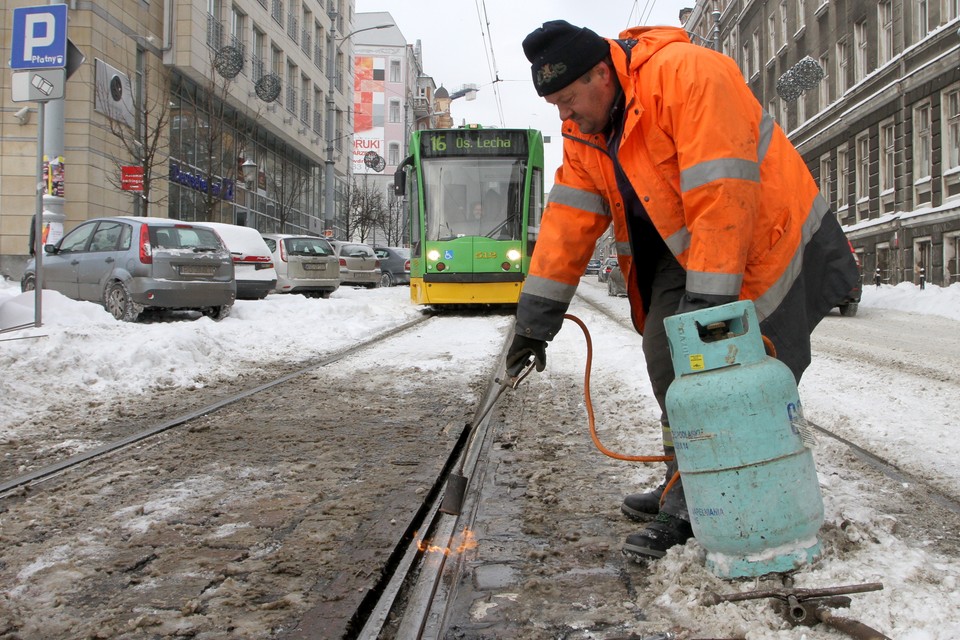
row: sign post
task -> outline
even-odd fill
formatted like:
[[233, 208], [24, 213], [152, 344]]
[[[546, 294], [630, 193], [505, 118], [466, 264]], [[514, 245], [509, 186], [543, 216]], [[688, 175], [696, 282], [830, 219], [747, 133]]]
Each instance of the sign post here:
[[13, 72], [11, 90], [13, 102], [33, 101], [38, 103], [38, 119], [36, 177], [36, 208], [34, 217], [35, 295], [35, 327], [40, 327], [42, 323], [43, 255], [44, 251], [43, 196], [44, 192], [43, 161], [45, 114], [45, 105], [48, 101], [62, 98], [66, 76], [68, 45], [67, 33], [68, 17], [67, 4], [51, 4], [31, 7], [14, 8], [12, 12], [11, 48], [10, 67]]

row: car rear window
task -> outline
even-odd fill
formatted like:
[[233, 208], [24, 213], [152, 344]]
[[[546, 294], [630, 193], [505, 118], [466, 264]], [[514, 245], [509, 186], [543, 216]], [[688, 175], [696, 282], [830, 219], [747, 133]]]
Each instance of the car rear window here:
[[360, 244], [345, 244], [341, 246], [340, 254], [341, 256], [356, 257], [374, 257], [374, 252], [369, 246]]
[[179, 226], [163, 226], [161, 227], [150, 227], [151, 244], [157, 249], [200, 249], [215, 250], [223, 248], [220, 238], [212, 229], [201, 227]]
[[319, 256], [329, 256], [334, 254], [333, 248], [326, 240], [319, 238], [286, 238], [284, 241], [288, 255]]

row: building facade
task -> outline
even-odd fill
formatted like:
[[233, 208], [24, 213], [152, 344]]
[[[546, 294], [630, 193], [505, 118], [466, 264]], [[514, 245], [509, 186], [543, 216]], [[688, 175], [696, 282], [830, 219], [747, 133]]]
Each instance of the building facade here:
[[879, 269], [884, 283], [919, 282], [921, 269], [929, 282], [945, 286], [960, 281], [960, 31], [960, 0], [700, 0], [684, 25], [696, 43], [717, 48], [736, 60], [755, 95], [780, 124], [805, 159], [825, 198], [832, 204], [868, 275]]
[[[60, 216], [67, 231], [88, 218], [110, 215], [143, 215], [244, 224], [264, 232], [335, 233], [349, 179], [353, 112], [353, 0], [71, 0], [68, 4], [68, 37], [86, 58], [66, 84], [65, 99], [45, 104], [44, 210]], [[38, 176], [32, 160], [37, 154], [37, 103], [13, 103], [10, 73], [4, 73], [0, 85], [0, 274], [18, 280], [27, 259], [29, 223], [36, 209]], [[0, 9], [0, 49], [9, 60], [13, 8], [38, 5], [37, 0], [9, 0]], [[333, 164], [334, 212], [324, 212], [326, 166]], [[124, 168], [140, 169], [145, 191], [127, 190]]]

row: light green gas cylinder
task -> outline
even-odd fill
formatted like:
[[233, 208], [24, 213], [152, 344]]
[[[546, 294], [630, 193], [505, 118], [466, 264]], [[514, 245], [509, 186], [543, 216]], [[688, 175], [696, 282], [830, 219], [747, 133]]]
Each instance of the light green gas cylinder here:
[[719, 577], [746, 577], [793, 570], [819, 557], [821, 550], [818, 532], [825, 516], [812, 454], [801, 439], [802, 412], [795, 380], [788, 366], [766, 355], [754, 306], [749, 300], [666, 318], [665, 323], [676, 378], [668, 390], [665, 402], [694, 535], [707, 552], [707, 567]]

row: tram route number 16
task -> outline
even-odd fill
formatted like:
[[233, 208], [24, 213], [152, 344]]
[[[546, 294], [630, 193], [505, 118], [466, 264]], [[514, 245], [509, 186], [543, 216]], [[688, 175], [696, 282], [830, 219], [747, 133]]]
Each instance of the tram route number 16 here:
[[[447, 151], [447, 140], [444, 138], [436, 136], [431, 138], [431, 151], [442, 153]], [[471, 141], [463, 138], [455, 138], [455, 144], [457, 149], [469, 149], [473, 147]]]

